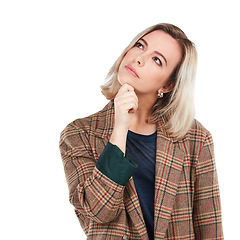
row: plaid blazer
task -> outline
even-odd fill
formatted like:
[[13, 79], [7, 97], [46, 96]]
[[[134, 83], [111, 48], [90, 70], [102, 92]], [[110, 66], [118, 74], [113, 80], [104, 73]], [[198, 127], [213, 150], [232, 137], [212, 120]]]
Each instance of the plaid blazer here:
[[[169, 137], [163, 126], [164, 120], [160, 119], [157, 125], [157, 139], [155, 185], [154, 239], [184, 240], [189, 239], [223, 239], [220, 199], [218, 182], [214, 156], [213, 141], [211, 135], [196, 119], [192, 127], [183, 139], [179, 140]], [[60, 142], [60, 150], [68, 186], [70, 203], [75, 207], [75, 211], [82, 228], [89, 239], [105, 240], [134, 239], [148, 240], [148, 235], [133, 179], [131, 176], [126, 186], [119, 185], [99, 171], [96, 167], [96, 162], [110, 138], [113, 129], [114, 117], [114, 104], [111, 100], [102, 110], [88, 117], [71, 122], [61, 133]]]

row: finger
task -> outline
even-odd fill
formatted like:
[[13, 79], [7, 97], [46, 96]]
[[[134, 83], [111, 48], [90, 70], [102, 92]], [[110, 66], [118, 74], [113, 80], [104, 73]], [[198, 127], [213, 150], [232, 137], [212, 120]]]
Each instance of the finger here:
[[125, 98], [117, 99], [115, 102], [116, 107], [118, 108], [122, 106], [124, 107], [126, 104], [133, 104], [137, 106], [138, 108], [138, 101], [136, 101], [135, 97], [131, 96], [132, 97]]
[[128, 100], [130, 101], [124, 101], [120, 100], [122, 101], [117, 102], [116, 107], [118, 109], [121, 111], [125, 111], [128, 110], [133, 107], [136, 109], [138, 107], [138, 103], [135, 101], [131, 99]]
[[130, 91], [134, 91], [134, 88], [130, 85], [126, 83], [124, 84], [123, 84], [119, 90], [118, 94], [119, 93]]
[[129, 111], [130, 109], [134, 109], [136, 111], [138, 107], [138, 103], [135, 101], [128, 101], [130, 102], [126, 102], [121, 105], [122, 109], [125, 109], [125, 111]]
[[136, 92], [124, 92], [124, 93], [117, 95], [115, 98], [117, 101], [123, 99], [125, 99], [128, 100], [126, 99], [131, 98], [136, 99], [134, 100], [138, 102], [138, 98], [136, 94], [134, 93]]
[[120, 89], [119, 91], [115, 97], [115, 98], [121, 96], [123, 96], [134, 95], [138, 101], [138, 99], [137, 96], [134, 90], [127, 91], [132, 88], [126, 88], [124, 89]]
[[[129, 105], [129, 106], [127, 110], [129, 114], [131, 114], [135, 113], [138, 107], [137, 104], [134, 103], [133, 105]], [[131, 106], [132, 106], [132, 107], [131, 108]]]

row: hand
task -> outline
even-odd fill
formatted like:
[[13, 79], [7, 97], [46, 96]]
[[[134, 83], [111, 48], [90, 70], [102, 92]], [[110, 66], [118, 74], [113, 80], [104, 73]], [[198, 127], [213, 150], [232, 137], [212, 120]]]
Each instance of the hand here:
[[138, 100], [137, 96], [134, 91], [134, 88], [128, 84], [124, 84], [119, 90], [114, 100], [115, 112], [115, 128], [120, 128], [127, 131], [129, 129], [131, 120], [134, 112], [137, 110], [138, 106]]
[[113, 131], [110, 140], [111, 143], [119, 147], [125, 155], [127, 134], [133, 114], [137, 109], [138, 107], [138, 99], [134, 91], [134, 88], [128, 84], [124, 84], [119, 90], [114, 100], [115, 112], [115, 122]]

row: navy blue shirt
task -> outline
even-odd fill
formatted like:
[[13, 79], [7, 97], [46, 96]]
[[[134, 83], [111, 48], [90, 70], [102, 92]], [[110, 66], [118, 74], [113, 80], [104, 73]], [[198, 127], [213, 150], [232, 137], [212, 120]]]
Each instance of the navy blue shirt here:
[[157, 132], [150, 135], [143, 135], [132, 132], [129, 129], [128, 133], [126, 147], [126, 151], [129, 157], [139, 166], [133, 175], [134, 182], [143, 214], [147, 229], [150, 240], [154, 240], [154, 203], [155, 181], [156, 145]]

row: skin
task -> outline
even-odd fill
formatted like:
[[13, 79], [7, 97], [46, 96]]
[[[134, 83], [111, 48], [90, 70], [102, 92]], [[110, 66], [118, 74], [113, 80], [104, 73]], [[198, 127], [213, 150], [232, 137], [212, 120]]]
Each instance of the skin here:
[[[152, 124], [148, 123], [148, 118], [152, 108], [158, 97], [158, 93], [166, 93], [172, 90], [174, 86], [168, 85], [168, 80], [174, 70], [181, 60], [182, 56], [181, 48], [175, 39], [161, 30], [157, 30], [148, 34], [138, 41], [133, 48], [128, 51], [121, 62], [118, 73], [118, 80], [122, 86], [119, 90], [114, 100], [115, 108], [115, 123], [110, 142], [116, 145], [125, 153], [127, 133], [130, 130], [137, 133], [148, 135], [156, 131], [156, 124]], [[127, 67], [134, 68], [135, 72], [134, 73]], [[157, 51], [160, 55], [156, 53]]]

